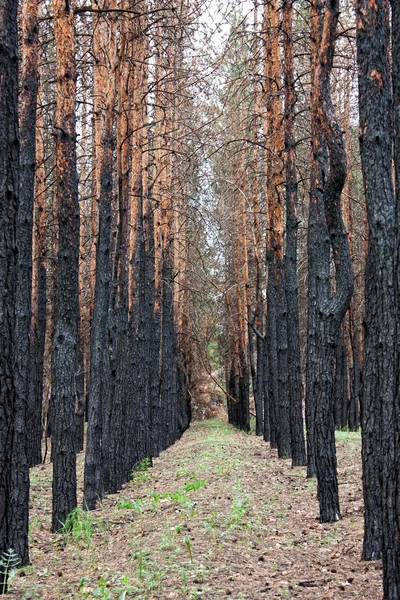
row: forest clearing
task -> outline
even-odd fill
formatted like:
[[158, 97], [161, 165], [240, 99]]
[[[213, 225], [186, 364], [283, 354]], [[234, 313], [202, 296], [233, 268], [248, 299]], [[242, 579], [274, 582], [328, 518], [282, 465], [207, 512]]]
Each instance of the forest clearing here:
[[[31, 545], [32, 565], [21, 570], [11, 583], [10, 600], [51, 600], [80, 598], [154, 600], [180, 599], [215, 600], [230, 598], [237, 600], [288, 599], [350, 599], [375, 600], [381, 596], [381, 562], [365, 563], [360, 560], [363, 532], [363, 514], [359, 433], [343, 432], [337, 434], [340, 491], [343, 519], [335, 524], [319, 524], [315, 480], [306, 479], [304, 467], [291, 468], [290, 461], [283, 461], [258, 437], [240, 432], [221, 420], [195, 421], [181, 439], [154, 461], [154, 467], [137, 471], [119, 493], [105, 498], [98, 509], [91, 513], [82, 513], [70, 533], [51, 535], [50, 463], [35, 468], [32, 473]], [[82, 455], [78, 458], [79, 492], [82, 497]]]

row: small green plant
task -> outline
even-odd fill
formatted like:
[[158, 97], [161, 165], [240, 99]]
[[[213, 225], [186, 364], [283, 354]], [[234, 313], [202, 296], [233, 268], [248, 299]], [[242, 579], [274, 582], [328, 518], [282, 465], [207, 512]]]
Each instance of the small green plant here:
[[142, 580], [146, 571], [146, 563], [148, 558], [151, 554], [151, 552], [148, 548], [144, 548], [140, 550], [139, 550], [134, 553], [134, 558], [137, 559], [138, 563], [138, 577], [141, 581]]
[[239, 496], [234, 498], [231, 508], [231, 512], [230, 525], [237, 525], [250, 510], [250, 502], [248, 496]]
[[36, 529], [40, 529], [39, 530], [43, 529], [43, 526], [38, 515], [34, 515], [30, 521], [29, 530], [31, 532]]
[[335, 542], [336, 540], [335, 536], [336, 532], [336, 529], [333, 529], [333, 531], [328, 531], [325, 536], [325, 540], [322, 541], [322, 545], [324, 545]]
[[215, 468], [216, 472], [220, 474], [225, 475], [229, 474], [232, 468], [232, 464], [233, 463], [229, 462], [224, 465], [220, 466], [221, 465], [217, 465]]
[[208, 515], [205, 519], [203, 523], [203, 527], [210, 530], [214, 539], [215, 539], [216, 536], [218, 531], [218, 527], [220, 519], [218, 513], [214, 510], [215, 511], [210, 511]]
[[90, 581], [87, 577], [83, 577], [79, 579], [78, 586], [78, 590], [82, 593], [85, 587]]
[[184, 568], [181, 570], [182, 584], [180, 587], [182, 594], [186, 596], [188, 587], [187, 586], [187, 574], [185, 569]]
[[73, 540], [77, 542], [82, 541], [89, 545], [92, 537], [94, 528], [93, 525], [93, 518], [87, 511], [83, 511], [81, 508], [77, 507], [67, 517], [61, 528], [61, 533], [66, 534], [70, 534]]
[[185, 515], [187, 519], [193, 519], [197, 512], [197, 503], [195, 502], [190, 501], [186, 503], [186, 504], [182, 509], [183, 514]]
[[163, 497], [168, 498], [179, 503], [179, 504], [183, 506], [187, 504], [188, 501], [189, 503], [189, 499], [184, 491], [180, 490], [176, 490], [175, 492], [168, 493], [163, 496]]
[[127, 575], [124, 575], [119, 582], [119, 584], [116, 590], [118, 594], [120, 591], [120, 595], [118, 596], [118, 600], [125, 600], [127, 596], [128, 593], [133, 595], [135, 593], [135, 589], [132, 585], [130, 579]]
[[134, 507], [134, 501], [130, 499], [122, 497], [118, 499], [118, 501], [117, 506], [118, 510], [129, 509], [133, 509]]
[[140, 461], [138, 465], [135, 469], [135, 471], [139, 472], [143, 472], [148, 471], [148, 470], [152, 465], [151, 459], [147, 457]]
[[111, 591], [109, 589], [109, 584], [107, 580], [107, 576], [106, 575], [99, 577], [97, 588], [92, 591], [92, 597], [102, 600], [110, 600], [112, 597]]
[[0, 595], [2, 596], [6, 595], [9, 586], [15, 574], [16, 570], [20, 564], [20, 558], [12, 548], [8, 548], [0, 557]]
[[149, 469], [152, 465], [151, 458], [144, 458], [137, 464], [131, 474], [130, 483], [131, 487], [138, 483], [143, 483], [148, 480], [150, 476]]
[[173, 534], [173, 533], [170, 529], [168, 532], [161, 535], [161, 539], [160, 548], [163, 551], [169, 550], [173, 548], [174, 547]]
[[208, 573], [208, 569], [202, 564], [198, 564], [192, 571], [194, 576], [198, 583], [204, 583], [206, 577]]
[[187, 492], [192, 491], [196, 491], [200, 489], [205, 485], [206, 481], [198, 479], [195, 479], [191, 482], [187, 482], [184, 487], [184, 491]]
[[159, 511], [158, 510], [161, 498], [161, 496], [155, 492], [153, 490], [150, 495], [151, 501], [150, 505], [150, 509], [155, 512]]
[[313, 490], [315, 486], [315, 479], [311, 479], [307, 484], [307, 488], [309, 491], [313, 491]]
[[174, 530], [176, 534], [180, 534], [182, 531], [183, 525], [184, 524], [180, 523], [174, 527]]
[[176, 476], [178, 477], [182, 477], [182, 476], [186, 477], [188, 476], [195, 477], [195, 474], [189, 470], [182, 466], [176, 472]]
[[189, 536], [187, 535], [185, 535], [184, 539], [185, 545], [188, 551], [190, 558], [191, 562], [193, 558], [192, 552], [191, 541]]
[[139, 514], [142, 514], [143, 510], [143, 504], [142, 500], [132, 500], [128, 498], [124, 497], [120, 497], [117, 506], [118, 510], [128, 509], [133, 510]]

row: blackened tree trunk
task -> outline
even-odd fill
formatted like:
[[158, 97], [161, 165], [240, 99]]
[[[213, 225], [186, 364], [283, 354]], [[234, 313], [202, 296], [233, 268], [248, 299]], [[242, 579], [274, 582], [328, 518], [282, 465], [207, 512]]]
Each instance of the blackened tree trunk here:
[[[262, 381], [263, 393], [263, 440], [267, 442], [271, 441], [271, 406], [269, 392], [269, 351], [267, 339], [262, 340], [259, 347], [263, 353], [263, 377]], [[268, 333], [268, 321], [266, 318], [266, 330]]]
[[393, 287], [395, 230], [394, 199], [391, 174], [392, 151], [391, 124], [391, 92], [390, 88], [388, 3], [384, 0], [376, 5], [377, 11], [367, 2], [359, 0], [357, 4], [358, 36], [357, 43], [359, 74], [360, 118], [360, 148], [369, 227], [369, 239], [365, 281], [365, 297], [366, 303], [365, 326], [363, 392], [361, 417], [362, 435], [364, 500], [365, 504], [363, 558], [369, 560], [380, 558], [382, 549], [382, 529], [391, 492], [390, 483], [387, 479], [393, 457], [392, 438], [394, 383], [394, 352], [395, 300]]
[[75, 449], [77, 454], [82, 451], [84, 447], [84, 437], [85, 433], [84, 428], [86, 413], [85, 381], [84, 348], [84, 337], [83, 330], [84, 326], [82, 320], [82, 313], [80, 305], [78, 320], [79, 325], [78, 352], [78, 364], [76, 378], [76, 401], [75, 414], [76, 428]]
[[31, 323], [29, 393], [27, 416], [27, 422], [29, 426], [27, 430], [27, 451], [29, 467], [41, 463], [42, 457], [43, 415], [42, 417], [43, 397], [44, 357], [46, 330], [46, 292], [47, 284], [46, 261], [46, 207], [44, 156], [43, 131], [43, 120], [40, 112], [37, 120], [36, 165], [36, 197], [35, 234], [34, 291], [33, 311]]
[[397, 223], [399, 223], [400, 217], [400, 28], [400, 6], [398, 2], [392, 0], [392, 73], [393, 95], [393, 129], [395, 180], [396, 207]]
[[[11, 547], [19, 554], [21, 562], [28, 563], [28, 538], [27, 521], [24, 516], [28, 509], [28, 474], [21, 478], [13, 474], [13, 469], [20, 464], [26, 464], [25, 443], [19, 448], [14, 448], [15, 429], [23, 428], [16, 432], [18, 439], [22, 441], [25, 433], [24, 423], [19, 421], [24, 418], [15, 403], [14, 372], [15, 313], [16, 290], [15, 281], [16, 274], [15, 235], [19, 187], [18, 97], [18, 73], [17, 0], [7, 0], [2, 6], [0, 13], [1, 40], [0, 48], [0, 169], [0, 310], [0, 404], [0, 556]], [[0, 589], [7, 589], [7, 574], [0, 569]], [[12, 488], [15, 483], [22, 484], [22, 488]], [[20, 521], [14, 522], [13, 517], [18, 515]], [[18, 457], [13, 456], [14, 451], [18, 452]]]
[[27, 415], [29, 392], [31, 311], [32, 303], [32, 239], [36, 153], [35, 149], [36, 135], [36, 112], [38, 81], [38, 2], [24, 2], [23, 13], [22, 32], [21, 110], [20, 115], [20, 184], [16, 234], [17, 247], [15, 344], [15, 368], [14, 373], [15, 395], [15, 425], [13, 441], [13, 464], [12, 487], [19, 492], [14, 495], [11, 506], [14, 541], [11, 545], [17, 553], [22, 556], [24, 562], [28, 562], [28, 543], [22, 539], [28, 528], [29, 482], [29, 469], [27, 457]]
[[160, 418], [159, 372], [160, 329], [158, 326], [158, 321], [155, 311], [155, 247], [154, 224], [154, 213], [153, 202], [149, 191], [150, 197], [146, 199], [145, 217], [144, 224], [145, 248], [146, 253], [145, 258], [146, 262], [145, 266], [146, 276], [146, 304], [148, 312], [148, 351], [146, 355], [148, 383], [150, 407], [150, 456], [158, 456], [159, 452], [159, 428], [161, 427]]
[[[113, 122], [115, 95], [115, 78], [113, 70], [113, 49], [115, 57], [115, 27], [101, 16], [97, 24], [94, 42], [94, 48], [99, 79], [103, 81], [103, 86], [96, 90], [101, 96], [99, 121], [101, 149], [98, 153], [99, 159], [99, 197], [99, 216], [98, 237], [96, 247], [96, 272], [91, 340], [90, 377], [90, 384], [88, 398], [88, 418], [87, 445], [85, 459], [84, 492], [84, 509], [94, 509], [98, 500], [104, 495], [103, 479], [102, 424], [104, 395], [107, 389], [109, 371], [107, 367], [108, 355], [108, 332], [107, 328], [110, 296], [111, 260], [111, 212], [113, 188], [113, 155], [115, 143], [113, 129]], [[101, 8], [106, 9], [111, 5], [104, 1]]]
[[[317, 238], [310, 240], [320, 254], [316, 261], [309, 262], [309, 269], [317, 269], [309, 277], [309, 295], [315, 295], [315, 304], [310, 302], [312, 312], [309, 316], [313, 326], [308, 348], [308, 359], [311, 364], [308, 370], [307, 393], [311, 393], [314, 421], [314, 448], [321, 522], [330, 522], [338, 520], [340, 515], [336, 466], [336, 457], [332, 395], [335, 351], [341, 322], [349, 305], [353, 290], [353, 282], [348, 241], [341, 214], [340, 199], [346, 175], [346, 158], [341, 130], [336, 119], [330, 95], [330, 75], [332, 67], [339, 8], [337, 0], [328, 0], [322, 5], [316, 0], [313, 7], [318, 22], [316, 34], [320, 34], [317, 52], [314, 56], [317, 61], [313, 75], [312, 108], [313, 147], [313, 170], [310, 194], [311, 198], [310, 215], [317, 216]], [[331, 247], [335, 267], [336, 289], [332, 297], [330, 286], [330, 251]], [[329, 154], [329, 166], [321, 141], [326, 143]], [[321, 130], [324, 140], [320, 139], [317, 130]], [[310, 287], [314, 277], [315, 288]], [[324, 171], [327, 176], [325, 180], [322, 176]], [[323, 15], [323, 22], [318, 19]]]
[[147, 67], [146, 63], [147, 47], [146, 39], [143, 33], [145, 26], [144, 18], [135, 20], [132, 45], [132, 55], [136, 60], [133, 76], [132, 129], [131, 183], [131, 233], [130, 237], [131, 253], [130, 319], [128, 337], [128, 360], [134, 379], [134, 390], [127, 390], [126, 397], [130, 399], [126, 404], [126, 422], [128, 426], [125, 438], [125, 478], [129, 478], [135, 464], [144, 458], [151, 456], [150, 447], [150, 437], [151, 422], [150, 407], [149, 368], [153, 368], [148, 362], [150, 347], [150, 329], [153, 305], [147, 303], [147, 272], [144, 221], [144, 188], [147, 184], [147, 178], [144, 166], [144, 146], [146, 142], [147, 131], [145, 125], [146, 107], [143, 101], [147, 88]]
[[57, 64], [56, 69], [56, 114], [55, 123], [56, 145], [56, 191], [58, 211], [59, 243], [56, 272], [54, 331], [52, 354], [52, 396], [53, 410], [52, 433], [53, 477], [53, 501], [52, 530], [56, 531], [61, 528], [68, 515], [77, 505], [76, 491], [75, 416], [75, 379], [78, 366], [78, 322], [79, 308], [78, 304], [79, 284], [78, 276], [79, 260], [79, 219], [78, 182], [76, 164], [76, 122], [75, 111], [76, 77], [74, 31], [74, 8], [73, 3], [66, 4], [63, 0], [54, 0], [53, 5]]
[[135, 379], [135, 389], [132, 400], [127, 406], [127, 422], [129, 426], [125, 441], [125, 451], [126, 471], [127, 477], [132, 472], [135, 462], [149, 456], [147, 436], [151, 425], [149, 406], [148, 373], [149, 365], [147, 359], [149, 348], [149, 319], [148, 308], [146, 304], [146, 271], [143, 208], [143, 198], [141, 168], [141, 161], [137, 167], [134, 202], [137, 206], [136, 225], [135, 223], [136, 235], [134, 254], [134, 295], [133, 314], [130, 321], [129, 334], [129, 349], [131, 369]]
[[392, 536], [395, 530], [393, 501], [396, 481], [394, 475], [394, 453], [395, 333], [396, 311], [394, 282], [395, 210], [392, 177], [392, 102], [389, 59], [389, 4], [387, 0], [379, 0], [373, 4], [364, 0], [357, 0], [357, 54], [359, 73], [360, 148], [369, 229], [367, 260], [365, 278], [365, 301], [363, 397], [361, 415], [364, 501], [365, 505], [363, 559], [374, 560], [382, 556], [384, 563], [384, 582], [385, 598], [398, 598], [400, 593], [398, 583], [399, 571], [396, 567], [396, 548]]
[[263, 28], [265, 52], [264, 59], [264, 86], [266, 97], [266, 122], [264, 129], [268, 142], [268, 155], [266, 185], [266, 192], [268, 204], [268, 224], [267, 245], [268, 267], [267, 308], [267, 319], [271, 321], [267, 334], [272, 336], [268, 341], [270, 348], [269, 375], [271, 387], [271, 446], [276, 442], [279, 457], [291, 458], [290, 408], [287, 335], [287, 303], [285, 289], [284, 258], [284, 201], [282, 185], [283, 181], [283, 168], [284, 134], [282, 122], [281, 75], [279, 40], [279, 31], [280, 27], [278, 1], [265, 2]]
[[395, 298], [397, 308], [395, 361], [395, 408], [394, 423], [395, 427], [394, 464], [394, 472], [389, 474], [393, 481], [391, 492], [397, 492], [388, 508], [394, 510], [395, 526], [391, 532], [387, 529], [392, 525], [391, 519], [386, 518], [384, 526], [387, 534], [395, 535], [394, 540], [385, 536], [383, 553], [384, 575], [384, 594], [385, 600], [393, 600], [400, 595], [400, 541], [399, 537], [400, 525], [400, 498], [398, 493], [400, 481], [400, 461], [399, 457], [400, 447], [400, 343], [400, 318], [398, 309], [400, 296], [400, 174], [400, 6], [399, 2], [392, 1], [392, 72], [393, 94], [393, 138], [394, 142], [393, 149], [395, 173], [395, 184], [396, 236], [395, 245], [396, 249]]
[[334, 413], [335, 427], [338, 429], [343, 429], [348, 426], [349, 408], [348, 385], [348, 358], [346, 341], [344, 328], [342, 327], [339, 336], [339, 340], [336, 349], [334, 388]]
[[286, 197], [286, 246], [284, 263], [285, 275], [285, 287], [287, 306], [287, 327], [290, 415], [290, 421], [292, 460], [292, 466], [301, 466], [306, 464], [305, 442], [304, 437], [302, 407], [300, 345], [297, 274], [297, 235], [298, 231], [297, 202], [297, 186], [295, 144], [295, 95], [293, 63], [292, 0], [284, 0], [283, 6], [284, 64], [285, 110], [284, 120], [285, 136], [285, 151], [286, 159], [285, 163], [286, 179], [285, 183]]
[[[253, 144], [252, 155], [252, 182], [251, 189], [252, 197], [253, 227], [255, 274], [255, 306], [252, 321], [260, 335], [257, 334], [255, 345], [252, 338], [254, 334], [252, 325], [248, 329], [250, 362], [252, 373], [253, 394], [256, 417], [256, 435], [263, 436], [264, 425], [263, 420], [264, 381], [264, 342], [263, 338], [264, 322], [264, 309], [263, 288], [264, 284], [262, 250], [263, 240], [261, 219], [260, 196], [261, 191], [260, 178], [257, 174], [259, 169], [259, 133], [260, 129], [259, 102], [259, 91], [257, 75], [259, 67], [258, 63], [259, 59], [258, 26], [258, 10], [255, 1], [253, 29], [255, 33], [253, 51], [254, 62], [253, 71], [253, 100], [252, 135]], [[256, 354], [254, 368], [251, 362], [251, 353]]]
[[360, 342], [359, 331], [355, 317], [354, 304], [352, 301], [349, 311], [349, 327], [352, 356], [352, 365], [350, 371], [350, 382], [349, 423], [349, 429], [352, 431], [357, 431], [360, 423], [360, 412], [359, 407], [361, 386], [360, 351]]
[[[271, 448], [277, 448], [277, 427], [278, 395], [278, 382], [276, 374], [278, 373], [278, 358], [276, 336], [277, 325], [276, 308], [275, 283], [273, 264], [273, 258], [270, 251], [267, 251], [268, 278], [267, 285], [267, 305], [266, 328], [266, 338], [267, 356], [266, 365], [268, 366], [267, 387], [267, 392], [264, 399], [264, 420], [267, 413], [269, 417], [269, 439]], [[264, 428], [264, 440], [265, 438], [265, 426]]]
[[[261, 337], [257, 336], [256, 341], [256, 368], [257, 392], [255, 398], [256, 422], [256, 435], [263, 436], [264, 432], [264, 373], [265, 369], [264, 356], [264, 343], [265, 343]], [[260, 327], [260, 333], [262, 336], [263, 328], [263, 302], [257, 310], [261, 316], [261, 318], [257, 317], [256, 320]]]
[[118, 105], [116, 126], [117, 134], [118, 228], [114, 271], [116, 275], [113, 284], [116, 289], [116, 304], [112, 303], [111, 308], [114, 312], [115, 336], [115, 362], [112, 368], [113, 378], [115, 382], [114, 393], [108, 398], [110, 419], [105, 412], [102, 418], [107, 420], [103, 442], [103, 448], [106, 454], [105, 462], [106, 468], [106, 491], [113, 493], [120, 489], [125, 480], [125, 463], [124, 458], [125, 440], [131, 426], [126, 420], [127, 405], [135, 400], [128, 385], [129, 377], [126, 368], [128, 355], [129, 265], [129, 246], [130, 198], [132, 144], [131, 133], [131, 102], [130, 91], [132, 91], [131, 64], [132, 57], [131, 32], [128, 24], [124, 20], [121, 24], [121, 33], [123, 41], [120, 48], [117, 76], [117, 85]]
[[[173, 271], [172, 267], [173, 263], [171, 232], [170, 228], [167, 224], [163, 229], [164, 238], [163, 243], [162, 266], [162, 312], [161, 329], [162, 335], [161, 358], [161, 421], [164, 431], [160, 431], [160, 435], [162, 442], [161, 450], [163, 450], [175, 441], [177, 424], [175, 417], [174, 408], [177, 398], [177, 357], [176, 336], [174, 324], [173, 297]], [[164, 216], [165, 221], [171, 219], [171, 211], [165, 211]]]
[[[326, 180], [327, 160], [327, 151], [325, 139], [315, 116], [311, 120], [312, 158], [312, 164], [310, 176], [310, 201], [309, 206], [307, 251], [308, 259], [308, 310], [307, 343], [306, 382], [305, 412], [307, 435], [307, 478], [316, 477], [315, 440], [315, 414], [317, 399], [317, 394], [314, 388], [314, 374], [317, 368], [316, 337], [316, 317], [318, 309], [317, 300], [318, 296], [317, 275], [324, 274], [321, 284], [329, 277], [329, 239], [323, 209], [323, 189], [322, 182]], [[315, 88], [314, 83], [319, 50], [322, 34], [324, 0], [320, 0], [311, 4], [311, 67], [312, 95]], [[317, 101], [313, 100], [314, 107]]]

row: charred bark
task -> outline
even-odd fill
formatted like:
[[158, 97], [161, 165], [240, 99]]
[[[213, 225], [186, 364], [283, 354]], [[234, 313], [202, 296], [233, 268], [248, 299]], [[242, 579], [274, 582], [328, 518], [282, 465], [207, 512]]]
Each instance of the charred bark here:
[[[360, 150], [368, 219], [368, 251], [365, 278], [365, 302], [363, 394], [361, 412], [364, 501], [365, 505], [363, 560], [379, 559], [384, 546], [384, 573], [391, 568], [394, 547], [390, 542], [393, 517], [390, 511], [395, 480], [393, 476], [394, 433], [392, 429], [394, 421], [394, 380], [395, 324], [396, 314], [394, 288], [394, 272], [395, 224], [394, 199], [391, 171], [392, 153], [391, 120], [392, 102], [390, 84], [389, 49], [389, 3], [385, 0], [373, 4], [363, 0], [357, 0], [357, 55], [359, 71]], [[394, 596], [385, 589], [385, 598], [398, 598], [400, 589], [388, 577], [389, 588], [394, 584]]]
[[[346, 175], [346, 156], [341, 132], [335, 116], [330, 94], [330, 74], [332, 67], [339, 8], [337, 0], [327, 0], [324, 7], [317, 0], [313, 7], [317, 18], [316, 33], [320, 35], [314, 56], [317, 61], [313, 79], [312, 110], [313, 144], [314, 157], [312, 178], [310, 215], [317, 216], [317, 238], [311, 241], [320, 255], [309, 264], [309, 273], [313, 266], [316, 270], [309, 277], [309, 291], [312, 329], [309, 334], [308, 361], [308, 392], [312, 396], [311, 403], [314, 419], [314, 448], [321, 522], [331, 522], [340, 519], [337, 476], [332, 394], [333, 385], [334, 354], [338, 338], [340, 325], [348, 308], [353, 291], [353, 282], [348, 241], [341, 214], [340, 198]], [[331, 248], [335, 267], [336, 289], [332, 297], [330, 286], [330, 252]], [[324, 149], [325, 143], [329, 153], [329, 164]], [[310, 287], [311, 278], [315, 278], [314, 287]], [[319, 128], [323, 136], [318, 135]], [[323, 15], [323, 22], [318, 19]]]
[[30, 333], [32, 306], [32, 241], [36, 152], [36, 113], [38, 82], [38, 2], [24, 2], [22, 29], [22, 52], [20, 130], [20, 183], [16, 230], [17, 263], [16, 278], [15, 354], [14, 382], [15, 388], [15, 427], [13, 441], [13, 468], [12, 487], [18, 491], [12, 503], [12, 521], [17, 529], [13, 533], [16, 541], [12, 545], [15, 551], [23, 557], [23, 562], [28, 563], [28, 544], [25, 540], [19, 548], [17, 542], [21, 544], [21, 532], [28, 531], [29, 469], [27, 457], [27, 415], [29, 391], [30, 355]]
[[[115, 97], [115, 80], [112, 63], [108, 57], [110, 49], [112, 62], [112, 47], [115, 29], [110, 22], [98, 20], [94, 42], [97, 68], [104, 77], [104, 88], [96, 90], [101, 96], [99, 122], [100, 135], [99, 162], [99, 214], [98, 237], [96, 247], [96, 269], [91, 341], [90, 372], [89, 380], [87, 445], [85, 459], [84, 492], [83, 508], [91, 510], [95, 508], [98, 500], [104, 495], [104, 485], [102, 435], [103, 406], [108, 387], [108, 318], [110, 302], [111, 256], [111, 213], [113, 190], [113, 177], [115, 138], [113, 130], [113, 121]], [[106, 7], [112, 3], [105, 2], [102, 6]]]
[[27, 451], [29, 466], [33, 466], [42, 462], [43, 415], [42, 416], [43, 399], [44, 351], [45, 353], [47, 284], [46, 230], [45, 187], [44, 154], [44, 148], [42, 134], [43, 121], [40, 116], [40, 127], [38, 122], [37, 132], [36, 157], [37, 166], [36, 173], [36, 199], [37, 205], [35, 221], [35, 265], [33, 313], [31, 323], [29, 393], [27, 416], [27, 421], [30, 425], [27, 430]]
[[66, 4], [61, 0], [55, 0], [53, 5], [57, 63], [56, 114], [56, 171], [57, 175], [56, 192], [58, 211], [59, 242], [56, 273], [54, 332], [52, 354], [52, 400], [53, 408], [52, 431], [53, 479], [53, 500], [52, 531], [58, 531], [77, 504], [76, 491], [76, 464], [75, 443], [76, 433], [75, 420], [76, 376], [78, 364], [79, 268], [79, 217], [78, 184], [76, 161], [76, 128], [75, 105], [76, 83], [74, 19], [73, 4]]
[[[25, 565], [29, 561], [27, 519], [29, 483], [25, 443], [25, 416], [23, 408], [16, 405], [15, 374], [15, 347], [16, 269], [16, 243], [15, 234], [19, 189], [18, 93], [18, 58], [17, 13], [18, 1], [6, 0], [0, 12], [1, 39], [0, 44], [0, 215], [0, 279], [1, 283], [0, 296], [0, 429], [0, 557], [8, 548], [13, 548]], [[0, 569], [0, 588], [6, 590], [8, 573]], [[23, 471], [20, 475], [13, 470], [23, 464]], [[17, 440], [21, 443], [21, 447], [14, 447]]]
[[[384, 577], [384, 600], [392, 600], [400, 595], [400, 499], [399, 495], [400, 475], [400, 343], [400, 319], [399, 312], [400, 290], [400, 4], [392, 0], [392, 34], [391, 38], [392, 46], [392, 75], [393, 97], [393, 149], [395, 184], [395, 215], [396, 231], [395, 246], [396, 250], [395, 261], [395, 299], [397, 311], [396, 317], [395, 354], [395, 377], [394, 438], [394, 457], [393, 472], [388, 472], [393, 487], [389, 490], [391, 494], [390, 503], [388, 503], [388, 515], [384, 521], [384, 529], [385, 533], [383, 555]], [[391, 466], [390, 461], [386, 468]], [[394, 522], [394, 528], [390, 530]]]
[[292, 466], [301, 466], [306, 464], [306, 459], [302, 409], [301, 371], [299, 321], [297, 270], [297, 238], [299, 221], [297, 215], [297, 186], [295, 144], [295, 95], [293, 63], [292, 0], [284, 0], [283, 6], [284, 64], [285, 110], [284, 119], [285, 141], [285, 168], [286, 216], [286, 243], [284, 263], [285, 277], [285, 289], [287, 305], [287, 325], [290, 419]]

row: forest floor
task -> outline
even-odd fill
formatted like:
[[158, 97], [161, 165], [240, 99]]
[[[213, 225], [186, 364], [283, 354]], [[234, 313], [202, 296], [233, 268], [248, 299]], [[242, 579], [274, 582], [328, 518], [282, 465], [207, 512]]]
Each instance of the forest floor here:
[[[239, 432], [217, 419], [194, 423], [181, 439], [154, 461], [154, 466], [137, 472], [119, 494], [106, 497], [98, 510], [87, 514], [77, 510], [72, 533], [54, 534], [50, 533], [51, 507], [51, 466], [47, 464], [31, 470], [31, 517], [30, 536], [32, 565], [17, 572], [11, 583], [10, 600], [48, 600], [94, 598], [117, 600], [218, 599], [252, 600], [292, 598], [317, 600], [358, 598], [372, 600], [381, 598], [381, 562], [361, 563], [363, 515], [360, 460], [360, 436], [356, 433], [338, 433], [337, 440], [342, 520], [333, 524], [319, 524], [315, 480], [306, 480], [303, 468], [291, 468], [290, 461], [278, 460], [274, 451], [259, 438]], [[79, 458], [79, 488], [82, 495], [82, 454]]]

